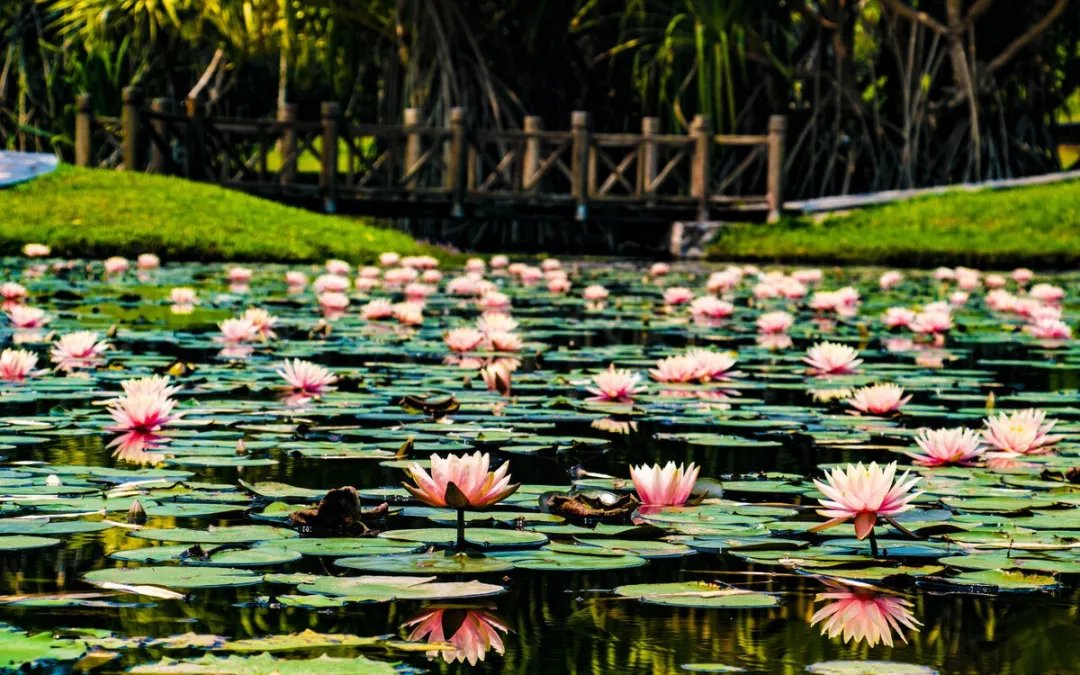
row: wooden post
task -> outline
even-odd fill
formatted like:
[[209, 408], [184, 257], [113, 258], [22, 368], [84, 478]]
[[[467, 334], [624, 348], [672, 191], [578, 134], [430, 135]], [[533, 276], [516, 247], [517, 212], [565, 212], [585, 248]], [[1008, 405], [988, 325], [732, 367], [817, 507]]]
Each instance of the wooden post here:
[[140, 113], [139, 108], [140, 98], [134, 87], [125, 87], [122, 91], [122, 113], [121, 117], [123, 168], [127, 171], [138, 171], [141, 167], [141, 152]]
[[340, 108], [338, 102], [323, 102], [321, 106], [322, 142], [320, 185], [324, 203], [324, 210], [328, 213], [336, 213], [336, 180], [338, 164], [338, 149]]
[[197, 97], [188, 97], [185, 101], [185, 112], [188, 120], [187, 125], [185, 163], [185, 177], [191, 180], [201, 180], [204, 176], [204, 170], [203, 161], [205, 145], [204, 124], [203, 118], [204, 114], [203, 107]]
[[170, 164], [171, 154], [167, 154], [170, 146], [170, 140], [168, 136], [169, 124], [158, 116], [167, 115], [171, 110], [170, 99], [156, 98], [151, 101], [150, 109], [152, 114], [150, 125], [154, 133], [154, 138], [150, 141], [148, 172], [162, 174], [167, 172]]
[[[538, 183], [536, 175], [539, 170], [541, 146], [540, 139], [531, 135], [527, 135], [524, 144], [522, 171], [522, 190], [527, 191], [535, 191]], [[534, 134], [542, 131], [542, 120], [539, 116], [529, 115], [524, 118], [524, 133], [529, 134]]]
[[[414, 129], [420, 125], [420, 110], [416, 108], [407, 108], [404, 112], [404, 122], [406, 137], [404, 164], [403, 168], [406, 173], [415, 170], [415, 166], [421, 157], [421, 137]], [[407, 190], [413, 190], [418, 186], [417, 174], [412, 174], [406, 182]]]
[[75, 144], [75, 164], [84, 168], [91, 164], [92, 144], [92, 105], [90, 96], [86, 94], [79, 94], [76, 99]]
[[588, 113], [584, 111], [573, 111], [571, 118], [572, 152], [572, 179], [571, 191], [576, 203], [575, 218], [580, 221], [586, 220], [587, 214], [588, 182], [589, 162]]
[[291, 185], [295, 182], [297, 170], [297, 137], [295, 124], [297, 117], [297, 105], [293, 103], [285, 103], [279, 109], [277, 115], [278, 122], [281, 123], [280, 130], [280, 155], [282, 159], [279, 177], [280, 185], [285, 186]]
[[697, 217], [699, 221], [708, 220], [708, 201], [709, 197], [711, 150], [712, 142], [710, 126], [708, 117], [704, 115], [695, 115], [690, 128], [690, 134], [693, 140], [693, 150], [691, 174], [691, 195], [697, 199], [698, 211]]
[[656, 117], [643, 117], [641, 127], [642, 143], [639, 147], [637, 196], [642, 197], [652, 197], [654, 193], [652, 183], [658, 174], [658, 147], [652, 137], [658, 134], [660, 127], [660, 120]]
[[780, 219], [783, 207], [783, 195], [785, 151], [786, 119], [785, 115], [773, 115], [769, 117], [767, 156], [767, 188], [766, 199], [768, 211], [768, 222], [775, 222]]
[[447, 174], [444, 179], [451, 196], [452, 210], [453, 217], [460, 217], [464, 215], [463, 205], [467, 192], [467, 179], [469, 156], [469, 150], [466, 133], [465, 109], [461, 107], [453, 107], [450, 112], [450, 147], [447, 165]]

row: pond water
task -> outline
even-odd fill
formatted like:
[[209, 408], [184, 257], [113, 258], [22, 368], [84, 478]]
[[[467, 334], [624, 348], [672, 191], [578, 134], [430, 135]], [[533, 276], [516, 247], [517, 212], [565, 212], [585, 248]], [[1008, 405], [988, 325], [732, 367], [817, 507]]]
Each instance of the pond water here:
[[[0, 665], [64, 671], [78, 664], [99, 672], [429, 672], [1078, 673], [1071, 646], [1080, 640], [1080, 474], [1080, 342], [1051, 334], [1076, 321], [1080, 275], [1038, 275], [1031, 281], [984, 273], [912, 271], [883, 291], [877, 269], [832, 269], [785, 276], [737, 267], [562, 261], [571, 290], [553, 294], [534, 266], [429, 275], [421, 315], [364, 319], [360, 309], [375, 297], [400, 302], [413, 273], [389, 264], [355, 286], [356, 269], [313, 284], [289, 287], [284, 273], [326, 274], [320, 266], [251, 265], [251, 280], [232, 266], [189, 264], [106, 273], [101, 261], [0, 260], [0, 280], [20, 283], [2, 289], [10, 316], [0, 331], [5, 347], [36, 353], [40, 372], [0, 387]], [[817, 533], [818, 480], [828, 466], [891, 461], [922, 476], [913, 508], [875, 527], [876, 559], [850, 522]], [[468, 512], [469, 554], [446, 557], [456, 537], [454, 510], [421, 505], [400, 486], [412, 461], [477, 450], [490, 453], [523, 486], [491, 510]], [[1025, 455], [988, 446], [966, 466], [923, 467], [912, 462], [919, 428], [983, 428], [986, 416], [1030, 408], [1044, 410], [1057, 438]], [[540, 507], [550, 493], [580, 492], [609, 501], [633, 492], [628, 465], [670, 461], [701, 466], [693, 501], [684, 507], [626, 509], [599, 522]], [[114, 431], [107, 401], [120, 397], [122, 380], [169, 374], [180, 416], [152, 435]], [[357, 488], [364, 511], [388, 503], [390, 515], [365, 517], [368, 530], [298, 527], [289, 516], [343, 485]], [[659, 383], [648, 371], [691, 346], [734, 355], [736, 365], [706, 381]], [[339, 379], [313, 398], [283, 393], [282, 361], [297, 358], [321, 364]], [[806, 349], [824, 340], [853, 347], [863, 361], [848, 372], [824, 376], [807, 372]], [[862, 386], [896, 382], [910, 398], [897, 413], [859, 414], [848, 400]], [[61, 335], [95, 330], [111, 349], [51, 370], [50, 347]], [[591, 401], [592, 377], [613, 365], [642, 375], [631, 401]], [[474, 326], [484, 311], [512, 315], [517, 327], [494, 324], [475, 350], [452, 354], [444, 336], [450, 329]], [[267, 336], [255, 326], [218, 325], [260, 307], [278, 319]], [[890, 307], [911, 308], [917, 332], [883, 323]], [[510, 395], [484, 386], [509, 371]], [[41, 322], [14, 305], [44, 309], [48, 323]], [[347, 309], [332, 294], [346, 284]], [[128, 514], [136, 500], [147, 518]]]

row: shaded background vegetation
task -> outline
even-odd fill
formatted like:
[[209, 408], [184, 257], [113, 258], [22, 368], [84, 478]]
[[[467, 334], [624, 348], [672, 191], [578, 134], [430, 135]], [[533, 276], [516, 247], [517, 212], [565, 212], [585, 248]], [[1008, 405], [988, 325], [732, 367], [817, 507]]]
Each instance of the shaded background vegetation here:
[[338, 100], [351, 119], [398, 123], [405, 106], [420, 107], [430, 122], [443, 123], [451, 106], [466, 105], [474, 125], [517, 127], [525, 113], [541, 115], [549, 128], [565, 127], [574, 108], [591, 111], [596, 129], [638, 130], [642, 115], [659, 115], [668, 131], [683, 132], [695, 113], [707, 113], [718, 131], [761, 133], [770, 113], [789, 114], [789, 196], [811, 196], [1032, 174], [1061, 168], [1053, 137], [1080, 80], [1080, 3], [1071, 0], [31, 0], [0, 2], [0, 146], [70, 153], [74, 96], [89, 91], [100, 114], [118, 112], [121, 88], [134, 85], [146, 96], [201, 97], [215, 114], [271, 116], [282, 101], [298, 102], [302, 118], [316, 119], [321, 100]]

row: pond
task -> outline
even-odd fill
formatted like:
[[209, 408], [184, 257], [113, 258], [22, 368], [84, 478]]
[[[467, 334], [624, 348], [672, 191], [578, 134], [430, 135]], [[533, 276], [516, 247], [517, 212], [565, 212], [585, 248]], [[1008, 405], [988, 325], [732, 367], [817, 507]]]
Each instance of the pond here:
[[[472, 259], [466, 269], [438, 269], [434, 260], [386, 255], [380, 267], [183, 264], [55, 259], [39, 257], [0, 260], [4, 311], [0, 396], [0, 667], [134, 672], [1078, 673], [1070, 646], [1080, 640], [1080, 394], [1080, 344], [1071, 338], [1080, 274], [979, 273], [973, 270], [790, 269], [610, 261]], [[424, 471], [439, 474], [445, 456], [482, 452], [510, 481], [439, 492], [433, 506]], [[691, 496], [649, 497], [631, 481], [630, 465], [670, 462], [700, 469]], [[823, 530], [822, 500], [839, 485], [865, 501], [858, 516]], [[898, 483], [891, 512], [877, 490], [895, 462], [919, 483]], [[475, 497], [489, 487], [494, 505]]]

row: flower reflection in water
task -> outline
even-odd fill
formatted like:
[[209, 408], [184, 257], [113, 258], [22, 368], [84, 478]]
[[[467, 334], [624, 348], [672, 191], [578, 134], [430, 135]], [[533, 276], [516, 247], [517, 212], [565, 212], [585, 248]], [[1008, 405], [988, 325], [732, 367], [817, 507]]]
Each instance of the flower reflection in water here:
[[894, 646], [893, 633], [905, 643], [904, 628], [918, 631], [921, 624], [913, 615], [910, 602], [899, 597], [883, 594], [864, 588], [835, 587], [832, 591], [818, 594], [815, 600], [828, 602], [811, 617], [811, 627], [822, 621], [821, 634], [834, 638], [842, 634], [845, 643], [855, 639], [856, 643], [865, 641], [871, 648], [880, 643], [890, 647]]
[[161, 449], [169, 439], [160, 435], [136, 431], [132, 431], [116, 437], [107, 446], [113, 449], [113, 457], [120, 461], [143, 465], [158, 464], [164, 461], [166, 457], [164, 454], [153, 452], [153, 450]]
[[499, 656], [504, 653], [503, 635], [510, 629], [496, 616], [487, 610], [468, 608], [437, 608], [423, 612], [403, 624], [402, 628], [411, 629], [407, 639], [411, 641], [425, 641], [431, 643], [448, 643], [454, 649], [438, 649], [427, 652], [429, 659], [441, 655], [446, 663], [467, 662], [472, 665], [485, 660], [487, 652], [493, 649]]

